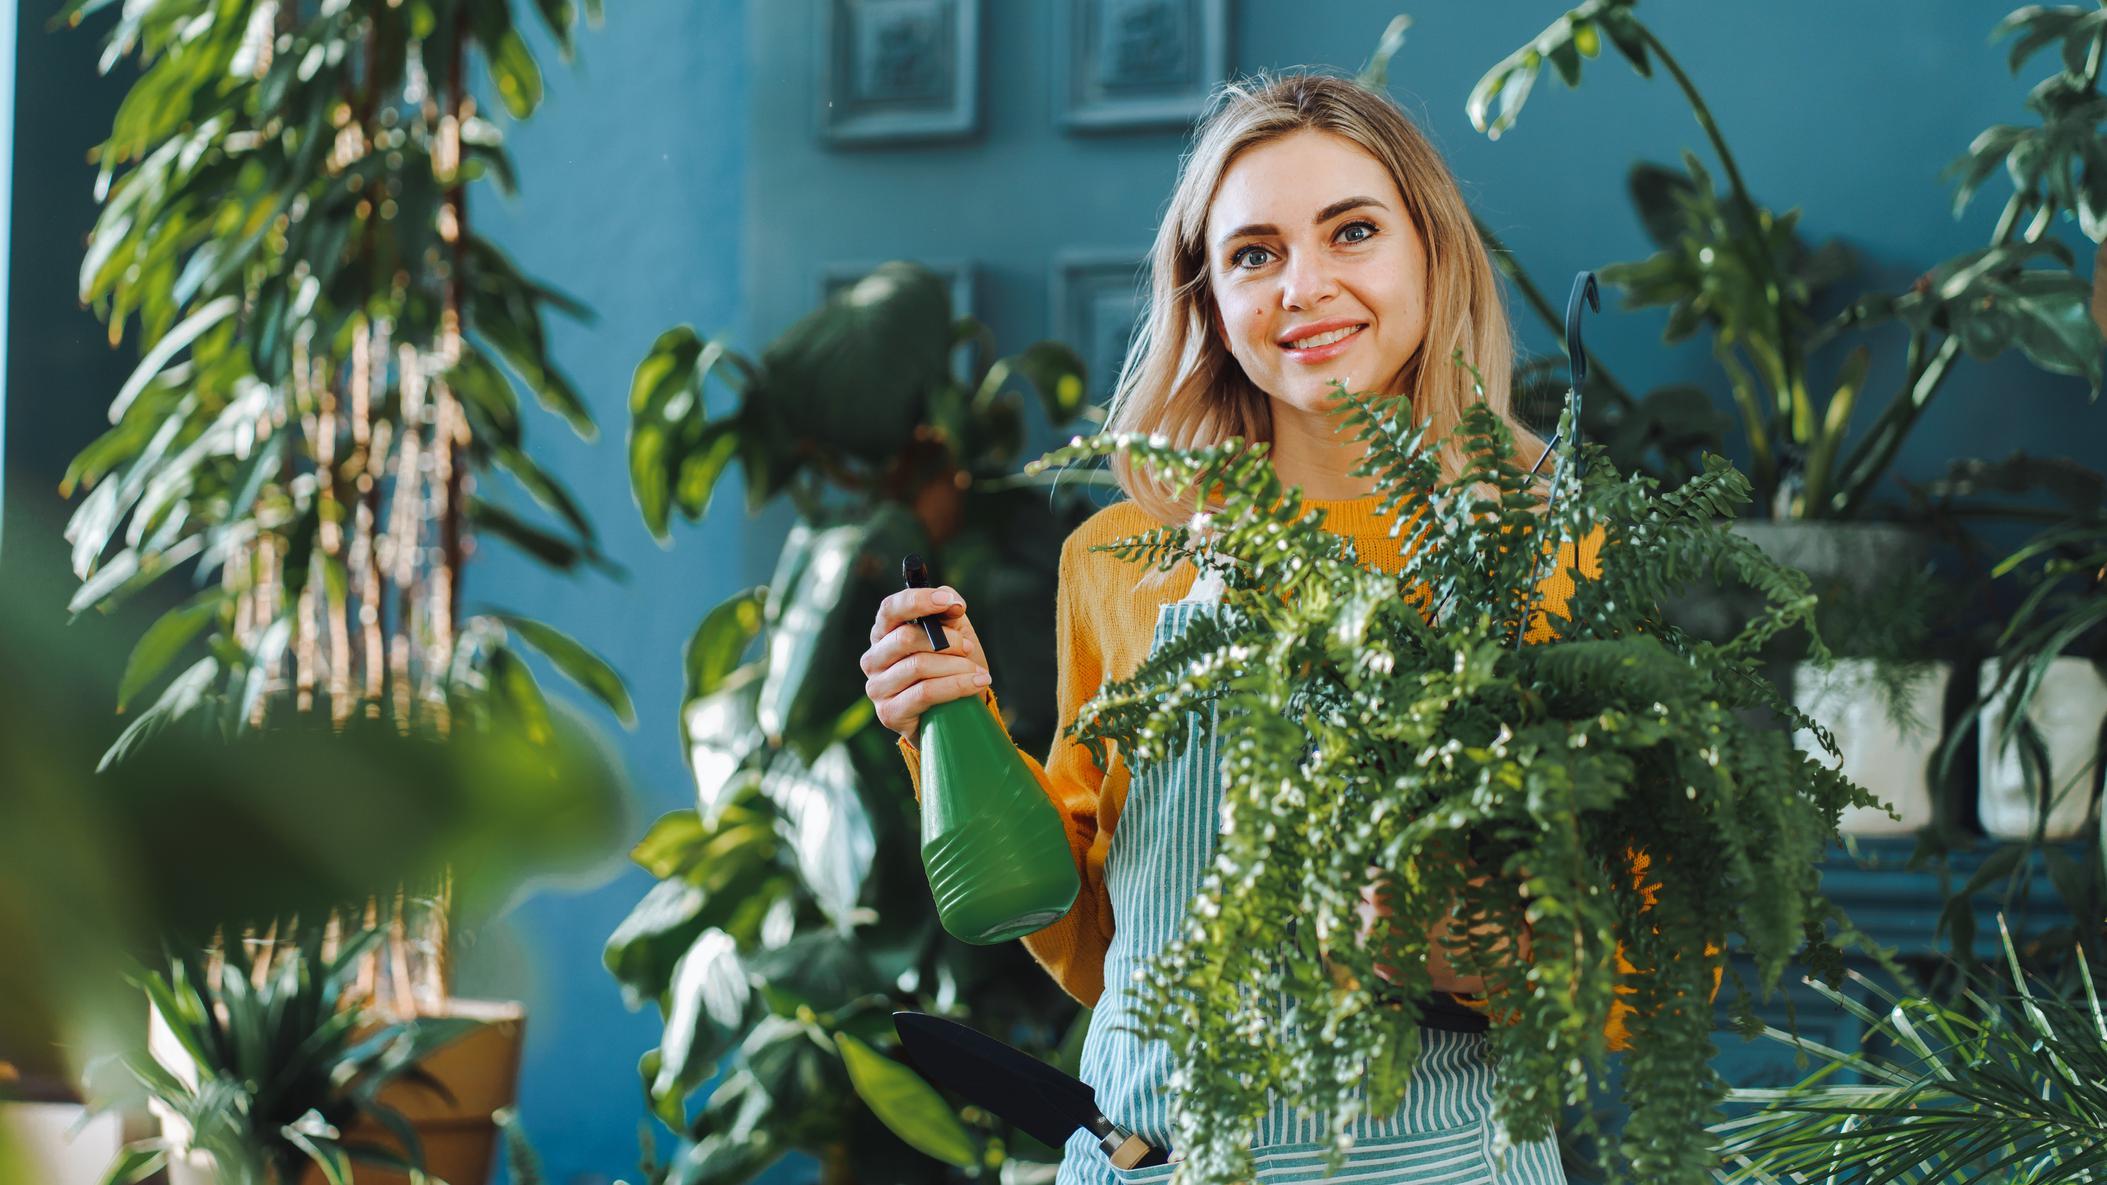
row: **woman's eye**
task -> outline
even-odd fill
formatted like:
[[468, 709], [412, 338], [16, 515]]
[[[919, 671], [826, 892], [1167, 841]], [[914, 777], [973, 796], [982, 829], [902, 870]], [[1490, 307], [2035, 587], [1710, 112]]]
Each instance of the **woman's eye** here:
[[[1254, 254], [1262, 256], [1270, 255], [1269, 251], [1262, 247], [1253, 246], [1243, 248], [1232, 255], [1231, 260], [1232, 267], [1246, 267], [1245, 259]], [[1258, 265], [1262, 265], [1264, 261], [1260, 260]]]
[[1338, 232], [1342, 238], [1357, 228], [1367, 232], [1359, 237], [1345, 239], [1349, 242], [1364, 242], [1373, 237], [1378, 231], [1374, 225], [1366, 221], [1355, 221], [1348, 224]]

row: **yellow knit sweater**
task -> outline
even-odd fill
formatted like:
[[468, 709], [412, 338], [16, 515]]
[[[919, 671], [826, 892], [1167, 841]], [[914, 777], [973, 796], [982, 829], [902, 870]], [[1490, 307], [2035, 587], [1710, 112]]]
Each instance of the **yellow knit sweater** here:
[[[1142, 533], [1160, 524], [1129, 501], [1103, 507], [1068, 536], [1059, 559], [1055, 629], [1057, 653], [1057, 721], [1064, 730], [1104, 681], [1129, 677], [1148, 655], [1160, 606], [1184, 598], [1198, 575], [1190, 564], [1181, 564], [1155, 585], [1136, 583], [1153, 569], [1089, 548]], [[1067, 992], [1086, 1005], [1094, 1005], [1103, 991], [1103, 962], [1116, 925], [1103, 877], [1107, 851], [1126, 799], [1130, 774], [1114, 742], [1106, 742], [1111, 769], [1100, 769], [1084, 745], [1058, 734], [1044, 763], [1021, 753], [1062, 817], [1083, 886], [1076, 902], [1064, 918], [1020, 941]], [[1324, 510], [1326, 530], [1352, 539], [1361, 560], [1395, 573], [1402, 568], [1407, 554], [1389, 533], [1395, 517], [1377, 515], [1378, 495], [1352, 499], [1305, 499], [1305, 511]], [[1564, 618], [1574, 589], [1575, 547], [1564, 543], [1552, 572], [1539, 586], [1544, 612], [1525, 638], [1532, 644], [1555, 637], [1548, 615]], [[1600, 529], [1581, 541], [1577, 569], [1588, 577], [1596, 576]], [[920, 801], [920, 754], [916, 745], [902, 737], [898, 743]], [[990, 687], [982, 697], [1000, 721], [1000, 706]], [[1621, 1025], [1611, 1025], [1612, 1043], [1621, 1044]]]

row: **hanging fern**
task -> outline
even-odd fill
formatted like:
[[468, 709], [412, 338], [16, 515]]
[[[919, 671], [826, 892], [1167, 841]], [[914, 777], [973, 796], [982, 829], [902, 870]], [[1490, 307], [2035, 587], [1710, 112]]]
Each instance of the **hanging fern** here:
[[[1445, 442], [1427, 442], [1403, 401], [1339, 389], [1347, 426], [1368, 449], [1354, 474], [1376, 478], [1407, 558], [1396, 574], [1366, 566], [1276, 477], [1265, 447], [1236, 439], [1193, 451], [1131, 433], [1078, 439], [1032, 463], [1032, 470], [1120, 453], [1194, 496], [1195, 520], [1098, 548], [1158, 568], [1188, 561], [1223, 580], [1222, 607], [1084, 705], [1068, 732], [1099, 755], [1114, 740], [1136, 771], [1169, 757], [1211, 722], [1225, 740], [1220, 846], [1181, 932], [1144, 971], [1135, 1026], [1172, 1049], [1172, 1116], [1181, 1185], [1250, 1179], [1250, 1138], [1276, 1095], [1331, 1120], [1336, 1165], [1355, 1117], [1397, 1107], [1419, 1048], [1416, 1005], [1375, 1007], [1377, 950], [1399, 973], [1383, 994], [1425, 999], [1430, 929], [1453, 914], [1445, 953], [1460, 973], [1485, 977], [1500, 1075], [1495, 1114], [1514, 1141], [1547, 1135], [1564, 1105], [1590, 1117], [1605, 1079], [1613, 1004], [1630, 1005], [1623, 1094], [1631, 1116], [1602, 1166], [1616, 1176], [1696, 1182], [1715, 1161], [1705, 1126], [1724, 1090], [1711, 1068], [1714, 994], [1730, 953], [1753, 957], [1757, 984], [1730, 975], [1729, 1001], [1744, 1012], [1793, 957], [1827, 960], [1816, 866], [1843, 809], [1873, 798], [1789, 742], [1788, 726], [1812, 726], [1760, 678], [1754, 657], [1761, 641], [1813, 617], [1806, 581], [1725, 529], [1750, 484], [1719, 458], [1675, 492], [1618, 477], [1597, 448], [1565, 446], [1550, 480], [1519, 467], [1506, 425], [1480, 402]], [[1766, 607], [1723, 645], [1691, 640], [1660, 621], [1659, 602], [1682, 587], [1729, 577], [1761, 591]], [[1346, 941], [1371, 867], [1394, 876], [1396, 896], [1365, 949]], [[1584, 558], [1564, 617], [1545, 604], [1545, 577]], [[1462, 457], [1460, 470], [1444, 476], [1438, 444]], [[1527, 934], [1527, 961], [1502, 936]]]

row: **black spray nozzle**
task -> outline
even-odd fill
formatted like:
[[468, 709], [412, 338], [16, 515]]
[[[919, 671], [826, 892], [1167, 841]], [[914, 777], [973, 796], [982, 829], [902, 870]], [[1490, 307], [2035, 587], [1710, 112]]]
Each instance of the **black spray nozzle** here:
[[[931, 586], [931, 577], [927, 563], [919, 553], [909, 553], [903, 559], [902, 568], [905, 585], [910, 588], [925, 588]], [[941, 614], [930, 614], [917, 619], [927, 636], [933, 651], [941, 652], [949, 645], [941, 623]]]

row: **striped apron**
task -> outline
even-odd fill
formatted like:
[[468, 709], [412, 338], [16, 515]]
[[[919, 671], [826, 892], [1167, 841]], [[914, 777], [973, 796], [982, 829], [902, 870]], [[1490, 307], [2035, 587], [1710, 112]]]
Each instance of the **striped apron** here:
[[[1143, 1043], [1133, 1035], [1134, 976], [1175, 934], [1216, 850], [1221, 792], [1219, 755], [1211, 712], [1189, 717], [1190, 738], [1179, 757], [1134, 774], [1104, 869], [1116, 927], [1103, 966], [1105, 989], [1093, 1012], [1080, 1059], [1079, 1076], [1093, 1087], [1103, 1115], [1160, 1148], [1171, 1145], [1168, 1110], [1169, 1048], [1161, 1039]], [[1553, 1140], [1510, 1146], [1491, 1115], [1493, 1072], [1484, 1035], [1423, 1028], [1423, 1050], [1400, 1108], [1385, 1116], [1363, 1115], [1351, 1128], [1355, 1140], [1336, 1177], [1323, 1176], [1329, 1126], [1319, 1117], [1303, 1116], [1279, 1098], [1258, 1126], [1251, 1152], [1258, 1183], [1329, 1181], [1364, 1185], [1564, 1185], [1565, 1178]], [[1114, 1168], [1087, 1129], [1078, 1129], [1065, 1145], [1055, 1185], [1139, 1185], [1169, 1182], [1177, 1162], [1130, 1170]], [[1219, 601], [1220, 583], [1204, 573], [1187, 599], [1160, 607], [1150, 653], [1165, 646]]]

